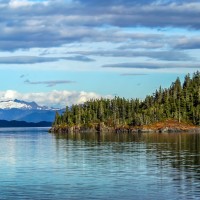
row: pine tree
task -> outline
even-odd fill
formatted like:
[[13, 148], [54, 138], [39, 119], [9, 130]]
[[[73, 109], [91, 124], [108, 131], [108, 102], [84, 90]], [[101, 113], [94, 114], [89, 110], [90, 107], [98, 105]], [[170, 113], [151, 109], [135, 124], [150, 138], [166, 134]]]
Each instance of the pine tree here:
[[197, 125], [200, 125], [200, 74], [198, 71], [190, 78], [189, 74], [185, 76], [182, 86], [179, 77], [171, 85], [168, 89], [163, 89], [160, 87], [153, 95], [149, 95], [142, 101], [138, 99], [128, 99], [117, 97], [111, 99], [107, 99], [91, 100], [79, 105], [73, 105], [70, 107], [66, 107], [65, 111], [61, 116], [57, 111], [54, 122], [54, 125], [66, 124], [68, 126], [72, 126], [76, 125], [80, 126], [84, 125], [85, 126], [94, 125], [98, 123], [103, 122], [108, 126], [112, 126], [114, 127], [127, 125], [132, 126], [138, 126], [145, 125], [171, 118], [179, 121], [185, 121], [190, 122]]

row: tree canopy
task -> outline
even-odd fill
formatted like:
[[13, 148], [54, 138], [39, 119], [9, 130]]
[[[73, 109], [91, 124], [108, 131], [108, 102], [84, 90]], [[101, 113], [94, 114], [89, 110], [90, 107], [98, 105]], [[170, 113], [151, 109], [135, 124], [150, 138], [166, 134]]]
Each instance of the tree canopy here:
[[70, 127], [73, 126], [84, 126], [89, 127], [94, 124], [104, 122], [105, 125], [114, 127], [122, 125], [133, 126], [137, 126], [146, 125], [157, 122], [162, 121], [166, 119], [175, 119], [181, 122], [181, 121], [191, 123], [195, 125], [200, 125], [200, 72], [198, 71], [191, 76], [190, 78], [190, 74], [187, 74], [182, 84], [179, 78], [174, 81], [168, 89], [164, 89], [160, 87], [154, 94], [146, 96], [145, 100], [133, 99], [128, 99], [117, 97], [110, 99], [106, 99], [102, 98], [97, 100], [93, 99], [82, 104], [77, 105], [73, 105], [70, 107], [67, 106], [65, 111], [61, 116], [57, 113], [55, 118], [54, 125], [59, 125], [63, 124]]

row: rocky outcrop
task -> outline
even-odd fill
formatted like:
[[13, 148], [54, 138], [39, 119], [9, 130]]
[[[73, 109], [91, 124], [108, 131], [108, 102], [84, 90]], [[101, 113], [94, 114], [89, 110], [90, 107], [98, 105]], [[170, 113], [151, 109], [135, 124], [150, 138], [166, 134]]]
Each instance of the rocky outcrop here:
[[200, 134], [200, 127], [195, 126], [177, 122], [178, 121], [170, 120], [172, 121], [159, 122], [152, 125], [151, 125], [136, 127], [125, 126], [111, 127], [106, 126], [102, 121], [102, 123], [94, 124], [91, 126], [75, 126], [71, 127], [63, 126], [53, 126], [49, 131], [49, 132], [56, 133], [74, 133], [93, 132], [106, 132], [125, 133], [149, 133], [154, 132], [163, 133], [182, 132], [199, 132]]
[[150, 125], [143, 126], [143, 130], [147, 129], [155, 131], [161, 133], [182, 132], [200, 132], [200, 127], [189, 124], [185, 122], [179, 122], [176, 120], [174, 120], [170, 119], [172, 120], [167, 120], [162, 122], [158, 122]]

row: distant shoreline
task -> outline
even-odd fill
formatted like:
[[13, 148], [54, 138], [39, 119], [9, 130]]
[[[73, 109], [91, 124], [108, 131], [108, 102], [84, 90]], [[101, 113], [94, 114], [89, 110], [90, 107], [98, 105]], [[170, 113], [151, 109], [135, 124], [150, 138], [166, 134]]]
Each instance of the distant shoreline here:
[[0, 120], [0, 128], [4, 128], [17, 127], [50, 127], [52, 126], [52, 122], [43, 121], [34, 123], [34, 122], [18, 121], [14, 120], [10, 121], [4, 120]]

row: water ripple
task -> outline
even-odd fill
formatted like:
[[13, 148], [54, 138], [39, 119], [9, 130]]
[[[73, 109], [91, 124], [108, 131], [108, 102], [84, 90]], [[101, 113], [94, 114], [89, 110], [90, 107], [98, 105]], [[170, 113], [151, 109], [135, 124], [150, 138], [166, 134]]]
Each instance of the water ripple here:
[[60, 199], [68, 199], [72, 200], [87, 199], [111, 199], [127, 199], [152, 200], [159, 199], [200, 199], [200, 138], [199, 134], [188, 134], [184, 133], [178, 134], [140, 134], [136, 135], [126, 134], [84, 134], [56, 135], [48, 134], [45, 129], [29, 129], [0, 129], [0, 200], [15, 199], [39, 199], [43, 200]]

